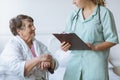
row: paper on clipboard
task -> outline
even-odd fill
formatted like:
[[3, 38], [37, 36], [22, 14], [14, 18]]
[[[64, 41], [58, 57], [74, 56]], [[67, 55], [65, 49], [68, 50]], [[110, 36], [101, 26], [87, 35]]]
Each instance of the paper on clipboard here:
[[86, 43], [79, 38], [75, 33], [71, 33], [67, 34], [69, 33], [62, 34], [58, 34], [54, 33], [53, 35], [61, 42], [66, 41], [64, 42], [69, 42], [72, 46], [71, 45], [70, 50], [90, 50], [90, 49], [86, 44]]

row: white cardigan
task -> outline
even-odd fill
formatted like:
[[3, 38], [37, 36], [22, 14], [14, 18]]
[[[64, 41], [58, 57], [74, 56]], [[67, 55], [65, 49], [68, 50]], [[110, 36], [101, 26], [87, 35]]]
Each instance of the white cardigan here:
[[[36, 67], [35, 66], [33, 70], [32, 68], [32, 70], [29, 74], [29, 76], [24, 76], [24, 69], [25, 63], [26, 61], [31, 59], [34, 58], [29, 47], [26, 44], [23, 39], [22, 39], [18, 36], [16, 36], [12, 39], [11, 39], [5, 47], [2, 53], [1, 52], [0, 61], [0, 77], [5, 78], [1, 80], [34, 80], [39, 79], [39, 80], [43, 77], [45, 77], [46, 71], [43, 71], [39, 69]], [[44, 53], [47, 54], [45, 53], [50, 53], [47, 49], [47, 47], [40, 42], [35, 39], [34, 38], [33, 43], [36, 55], [39, 56]]]

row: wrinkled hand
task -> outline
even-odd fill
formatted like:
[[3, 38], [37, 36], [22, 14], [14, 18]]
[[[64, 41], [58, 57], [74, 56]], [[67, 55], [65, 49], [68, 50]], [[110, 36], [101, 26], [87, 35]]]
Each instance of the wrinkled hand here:
[[67, 41], [67, 44], [65, 41], [61, 43], [61, 49], [66, 52], [67, 51], [68, 51], [71, 46], [71, 43], [70, 45]]
[[54, 62], [54, 61], [51, 55], [47, 54], [42, 54], [39, 58], [41, 61], [38, 66], [43, 70], [52, 69], [54, 69], [54, 65], [55, 67]]
[[42, 67], [39, 67], [43, 70], [48, 70], [46, 69], [50, 68], [51, 64], [51, 62], [41, 62], [40, 66]]
[[52, 60], [52, 56], [48, 54], [41, 54], [39, 58], [40, 61], [43, 62], [48, 62]]

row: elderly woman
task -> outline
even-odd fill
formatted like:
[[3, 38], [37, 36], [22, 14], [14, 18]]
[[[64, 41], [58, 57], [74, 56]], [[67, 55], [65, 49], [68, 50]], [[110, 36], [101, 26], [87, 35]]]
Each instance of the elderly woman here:
[[46, 80], [46, 74], [47, 70], [53, 73], [53, 71], [57, 66], [57, 61], [48, 53], [50, 53], [47, 49], [45, 45], [42, 44], [42, 43], [35, 39], [35, 30], [34, 21], [30, 16], [24, 15], [19, 15], [16, 17], [11, 19], [10, 22], [10, 29], [12, 33], [14, 36], [8, 43], [1, 54], [1, 61], [3, 62], [0, 62], [3, 67], [6, 68], [4, 73], [5, 75], [4, 79], [7, 80]]

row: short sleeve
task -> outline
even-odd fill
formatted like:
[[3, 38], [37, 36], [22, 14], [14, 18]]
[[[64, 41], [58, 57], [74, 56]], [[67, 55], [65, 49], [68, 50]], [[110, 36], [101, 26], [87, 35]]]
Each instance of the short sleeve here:
[[107, 10], [104, 16], [102, 22], [103, 20], [102, 24], [103, 28], [103, 33], [105, 41], [114, 43], [118, 43], [119, 41], [118, 42], [118, 37], [115, 23], [113, 15], [109, 10]]
[[70, 32], [70, 28], [72, 24], [72, 22], [71, 15], [67, 18], [66, 23], [66, 24], [64, 32], [69, 33]]

